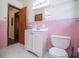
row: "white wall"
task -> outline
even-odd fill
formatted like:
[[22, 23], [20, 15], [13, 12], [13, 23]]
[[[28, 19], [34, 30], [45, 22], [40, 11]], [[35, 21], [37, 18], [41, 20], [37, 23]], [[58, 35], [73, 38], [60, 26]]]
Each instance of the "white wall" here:
[[2, 1], [0, 5], [1, 5], [0, 8], [1, 6], [0, 11], [0, 20], [5, 20], [6, 19], [7, 21], [7, 17], [8, 13], [7, 15], [8, 9], [8, 3], [15, 6], [19, 8], [23, 8], [24, 6], [22, 3], [16, 0], [0, 0]]
[[27, 7], [27, 16], [26, 16], [28, 20], [28, 22], [34, 22], [34, 17], [35, 15], [40, 13], [44, 13], [44, 9], [40, 8], [40, 9], [33, 10], [33, 2], [37, 0], [33, 0], [29, 1], [23, 2], [25, 4], [23, 5]]
[[24, 3], [24, 6], [28, 7], [27, 8], [27, 17], [26, 15], [28, 22], [34, 22], [34, 21], [33, 17], [34, 18], [33, 11], [32, 7], [34, 6], [32, 5], [33, 1], [27, 1], [22, 3]]
[[0, 20], [5, 20], [6, 19], [7, 21], [7, 14], [8, 8], [7, 10], [8, 4], [8, 0], [2, 0], [1, 4], [2, 2], [1, 6], [0, 13], [0, 17], [1, 15]]
[[23, 8], [24, 6], [22, 3], [17, 0], [8, 0], [8, 3], [19, 8]]
[[[73, 7], [74, 3], [73, 0], [51, 0], [54, 2], [50, 3], [54, 5], [53, 6], [48, 8], [49, 7], [44, 8], [44, 12], [45, 10], [44, 14], [45, 16], [44, 20], [49, 20], [58, 19], [56, 20], [60, 19], [64, 19], [68, 18], [79, 17], [79, 11], [78, 13], [79, 9], [79, 0], [76, 1], [75, 6], [76, 7]], [[22, 6], [26, 6], [28, 10], [27, 16], [28, 22], [34, 22], [34, 13], [35, 15], [34, 11], [36, 10], [33, 10], [33, 4], [34, 0], [33, 0], [30, 2], [26, 1], [28, 2], [24, 2], [24, 5], [19, 2], [20, 3], [18, 3], [13, 0], [9, 0], [9, 3], [12, 4], [16, 5], [20, 8], [22, 8]], [[0, 18], [6, 18], [3, 16], [6, 16], [7, 18], [5, 10], [7, 11], [6, 8], [7, 10], [6, 6], [7, 6], [5, 2], [7, 2], [7, 0], [4, 1], [5, 5], [2, 5], [5, 7], [1, 9], [3, 10], [4, 8], [4, 12], [5, 14], [2, 16]], [[3, 1], [4, 0], [2, 0], [2, 1]], [[71, 1], [72, 1], [72, 2], [71, 3]], [[65, 4], [65, 2], [66, 2], [66, 3]], [[49, 12], [48, 13], [48, 11], [49, 11]], [[50, 11], [51, 11], [51, 12], [50, 13]], [[74, 11], [74, 12], [73, 13], [73, 11]], [[60, 14], [61, 14], [61, 15], [60, 16]], [[51, 16], [50, 17], [50, 15], [51, 15]]]
[[1, 7], [2, 0], [0, 0], [0, 5]]
[[[64, 19], [68, 18], [66, 19], [75, 17], [74, 14], [74, 2], [69, 0], [50, 0], [51, 5], [50, 3], [48, 6], [38, 9], [33, 10], [34, 15], [39, 13], [43, 13], [44, 17], [43, 15], [44, 18], [43, 19], [44, 21], [53, 20], [57, 20]], [[60, 14], [61, 14], [61, 15], [60, 16]]]
[[[0, 18], [1, 18], [1, 10], [2, 6], [1, 8], [2, 3], [2, 0], [0, 0]], [[1, 20], [1, 19], [0, 19], [0, 20]]]
[[[34, 22], [34, 15], [37, 13], [42, 12], [44, 14], [44, 21], [55, 20], [60, 20], [64, 19], [75, 18], [79, 17], [79, 0], [50, 0], [50, 4], [51, 3], [49, 6], [38, 9], [33, 10], [33, 6], [32, 5], [35, 0], [32, 1], [32, 2], [25, 6], [29, 7], [28, 8], [28, 12], [29, 10], [28, 15], [28, 22]], [[43, 10], [44, 12], [41, 11]], [[27, 3], [26, 2], [26, 4], [27, 4]], [[38, 12], [38, 10], [39, 10], [39, 11]]]
[[44, 18], [44, 9], [42, 8], [38, 8], [40, 9], [33, 10], [33, 14], [34, 18], [33, 16], [33, 22], [35, 19], [35, 15], [40, 14], [42, 13], [43, 15], [43, 20]]
[[[62, 0], [61, 0], [61, 2], [58, 3], [56, 1], [57, 4], [54, 3], [55, 1], [53, 3], [53, 6], [47, 7], [45, 9], [45, 20], [59, 20], [64, 19], [75, 18], [76, 17], [75, 14], [75, 6], [74, 8], [75, 4], [74, 1], [63, 1], [63, 3]], [[57, 0], [57, 1], [58, 1], [59, 0]]]
[[75, 16], [78, 17], [79, 17], [79, 0], [76, 0], [75, 7], [74, 11], [75, 9]]

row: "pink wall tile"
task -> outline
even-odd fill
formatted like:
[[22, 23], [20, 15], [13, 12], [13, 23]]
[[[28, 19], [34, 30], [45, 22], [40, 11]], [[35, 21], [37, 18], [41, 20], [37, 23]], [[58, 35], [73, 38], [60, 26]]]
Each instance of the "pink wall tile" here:
[[[50, 36], [54, 34], [59, 35], [63, 35], [72, 37], [71, 38], [71, 42], [70, 46], [67, 50], [69, 53], [70, 56], [71, 54], [74, 53], [74, 56], [77, 56], [77, 48], [79, 44], [78, 45], [79, 33], [79, 22], [78, 21], [74, 21], [72, 18], [72, 20], [69, 19], [58, 21], [46, 21], [40, 22], [28, 23], [33, 25], [31, 26], [34, 27], [37, 23], [37, 28], [41, 28], [44, 23], [46, 26], [49, 30], [48, 29], [49, 37], [48, 44], [48, 48], [52, 47], [50, 39]], [[72, 52], [72, 46], [74, 49], [74, 51]]]
[[1, 19], [0, 24], [0, 48], [8, 46], [7, 45], [7, 22], [6, 21], [2, 21]]
[[[49, 34], [48, 39], [49, 37], [48, 42], [48, 48], [53, 47], [51, 46], [50, 35], [54, 34], [61, 35], [63, 35], [69, 36], [73, 39], [71, 39], [71, 43], [69, 48], [67, 50], [70, 56], [72, 53], [72, 48], [73, 46], [74, 50], [73, 52], [76, 57], [77, 55], [77, 47], [79, 47], [79, 42], [78, 44], [79, 40], [79, 22], [77, 21], [66, 19], [68, 20], [54, 21], [46, 21], [40, 22], [28, 23], [33, 25], [34, 28], [36, 23], [37, 25], [38, 26], [36, 27], [41, 28], [44, 23], [49, 30], [48, 31]], [[6, 47], [7, 45], [7, 21], [0, 21], [0, 47]]]

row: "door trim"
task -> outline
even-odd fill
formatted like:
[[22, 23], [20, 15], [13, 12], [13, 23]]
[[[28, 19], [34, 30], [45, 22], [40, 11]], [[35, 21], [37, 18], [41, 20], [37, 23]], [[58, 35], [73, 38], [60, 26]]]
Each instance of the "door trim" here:
[[8, 9], [7, 13], [8, 11], [7, 16], [7, 45], [8, 47], [8, 43], [9, 35], [9, 6], [19, 10], [21, 9], [17, 7], [10, 4], [8, 4]]
[[17, 7], [10, 4], [7, 5], [18, 10], [19, 10], [21, 9]]

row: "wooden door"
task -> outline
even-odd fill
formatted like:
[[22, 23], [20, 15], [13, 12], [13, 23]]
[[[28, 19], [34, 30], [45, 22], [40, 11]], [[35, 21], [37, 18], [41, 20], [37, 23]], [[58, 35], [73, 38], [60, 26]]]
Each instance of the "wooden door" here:
[[24, 40], [25, 42], [24, 37], [25, 37], [24, 32], [26, 28], [26, 18], [27, 14], [26, 16], [27, 12], [26, 14], [27, 8], [26, 7], [22, 9], [21, 8], [19, 15], [19, 42], [22, 44], [24, 44]]

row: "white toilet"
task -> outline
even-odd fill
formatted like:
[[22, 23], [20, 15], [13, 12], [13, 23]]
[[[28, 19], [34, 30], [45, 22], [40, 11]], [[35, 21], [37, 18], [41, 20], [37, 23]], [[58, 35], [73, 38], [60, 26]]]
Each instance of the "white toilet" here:
[[68, 53], [64, 50], [68, 48], [70, 44], [70, 40], [71, 38], [67, 36], [62, 36], [56, 35], [52, 35], [51, 38], [51, 42], [53, 46], [53, 47], [49, 49], [49, 54], [51, 58], [68, 58]]

